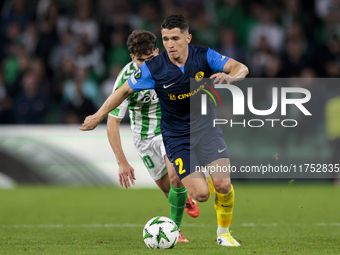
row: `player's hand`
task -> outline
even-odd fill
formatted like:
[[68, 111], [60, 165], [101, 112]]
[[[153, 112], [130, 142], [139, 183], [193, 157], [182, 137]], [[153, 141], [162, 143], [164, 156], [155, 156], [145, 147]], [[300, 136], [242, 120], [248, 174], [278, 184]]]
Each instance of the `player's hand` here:
[[121, 186], [127, 188], [125, 189], [130, 189], [130, 181], [134, 186], [134, 180], [136, 180], [134, 173], [134, 169], [127, 163], [121, 163], [119, 167], [119, 181]]
[[217, 73], [212, 75], [211, 77], [210, 75], [210, 79], [214, 79], [213, 83], [216, 84], [230, 84], [234, 79], [234, 78], [227, 74], [223, 72], [219, 73]]
[[90, 116], [86, 117], [82, 125], [79, 129], [82, 131], [87, 131], [95, 129], [97, 126], [102, 120], [103, 119], [95, 115], [88, 115]]

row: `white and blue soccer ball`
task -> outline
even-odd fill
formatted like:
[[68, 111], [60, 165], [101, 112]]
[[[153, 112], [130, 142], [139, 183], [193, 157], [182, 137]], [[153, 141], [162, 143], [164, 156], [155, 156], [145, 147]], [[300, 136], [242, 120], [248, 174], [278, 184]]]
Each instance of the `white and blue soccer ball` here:
[[174, 247], [178, 240], [179, 233], [179, 229], [175, 222], [168, 218], [163, 216], [159, 216], [153, 218], [147, 222], [143, 230], [143, 238], [146, 245], [151, 249], [166, 249]]

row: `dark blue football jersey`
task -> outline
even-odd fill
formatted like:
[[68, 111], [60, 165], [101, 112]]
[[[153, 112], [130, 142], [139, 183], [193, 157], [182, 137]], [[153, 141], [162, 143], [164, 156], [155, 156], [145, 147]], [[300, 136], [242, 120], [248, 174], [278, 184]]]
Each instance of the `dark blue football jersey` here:
[[171, 62], [166, 51], [148, 61], [144, 62], [140, 69], [130, 76], [128, 80], [129, 85], [134, 91], [138, 91], [146, 89], [155, 89], [158, 96], [161, 108], [161, 129], [164, 140], [167, 137], [184, 136], [199, 132], [213, 127], [213, 119], [216, 118], [213, 103], [208, 99], [207, 115], [201, 115], [201, 94], [205, 92], [199, 88], [203, 84], [193, 79], [190, 87], [190, 78], [208, 78], [215, 72], [222, 71], [225, 64], [229, 58], [224, 56], [209, 48], [189, 45], [189, 54], [184, 66], [178, 67]]

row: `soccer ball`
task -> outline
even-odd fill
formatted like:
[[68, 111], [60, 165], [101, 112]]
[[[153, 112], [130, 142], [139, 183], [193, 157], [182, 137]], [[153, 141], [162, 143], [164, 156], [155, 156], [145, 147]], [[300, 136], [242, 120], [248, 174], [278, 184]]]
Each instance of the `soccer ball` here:
[[151, 249], [156, 249], [160, 248], [163, 249], [173, 248], [177, 242], [179, 234], [179, 229], [175, 222], [168, 218], [163, 216], [159, 216], [153, 218], [147, 222], [143, 230], [143, 238], [146, 245]]

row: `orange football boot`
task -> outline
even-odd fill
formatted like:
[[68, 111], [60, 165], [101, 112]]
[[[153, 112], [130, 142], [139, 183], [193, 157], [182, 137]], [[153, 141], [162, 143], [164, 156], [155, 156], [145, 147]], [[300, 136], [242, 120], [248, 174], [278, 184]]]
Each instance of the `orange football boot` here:
[[195, 218], [199, 216], [199, 207], [196, 201], [191, 198], [188, 192], [187, 202], [186, 203], [185, 210], [191, 217]]
[[179, 233], [178, 241], [176, 242], [181, 243], [186, 243], [190, 241], [188, 240], [182, 235], [181, 231], [180, 230]]

